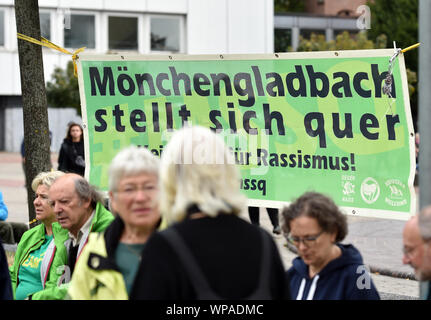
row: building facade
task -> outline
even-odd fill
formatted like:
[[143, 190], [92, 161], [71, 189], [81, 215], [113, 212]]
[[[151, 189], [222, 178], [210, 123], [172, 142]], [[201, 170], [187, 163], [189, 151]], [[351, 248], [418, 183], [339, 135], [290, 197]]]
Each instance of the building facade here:
[[[71, 51], [86, 46], [85, 53], [106, 54], [124, 53], [155, 54], [172, 53], [201, 54], [273, 53], [274, 17], [273, 2], [264, 0], [125, 0], [75, 0], [71, 1], [55, 0], [39, 0], [41, 32], [42, 36], [54, 43]], [[6, 126], [7, 122], [20, 120], [7, 118], [9, 108], [21, 108], [21, 92], [14, 6], [14, 0], [0, 0], [0, 67], [2, 71], [0, 78], [0, 150], [19, 152], [19, 142], [24, 134], [16, 129], [12, 132], [5, 132], [6, 128], [16, 128], [16, 126]], [[53, 72], [56, 67], [65, 67], [71, 56], [43, 47], [43, 57], [45, 81], [49, 81]], [[64, 133], [60, 136], [53, 133], [54, 144], [63, 139]], [[64, 128], [71, 119], [64, 119]]]

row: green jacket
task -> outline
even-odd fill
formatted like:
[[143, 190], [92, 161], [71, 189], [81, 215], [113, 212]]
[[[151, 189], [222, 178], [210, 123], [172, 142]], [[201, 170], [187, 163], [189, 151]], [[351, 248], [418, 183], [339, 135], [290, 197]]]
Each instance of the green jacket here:
[[[65, 298], [69, 285], [70, 278], [71, 278], [69, 269], [67, 268], [68, 256], [68, 251], [70, 240], [69, 235], [67, 230], [62, 228], [58, 222], [54, 222], [52, 226], [55, 242], [56, 250], [53, 262], [51, 266], [49, 276], [46, 282], [43, 290], [32, 295], [32, 299], [36, 300], [61, 300]], [[99, 202], [96, 207], [90, 230], [92, 231], [101, 232], [105, 230], [113, 220], [114, 218], [111, 212], [105, 209], [105, 207]], [[83, 247], [87, 241], [88, 234], [85, 234], [81, 242]], [[57, 239], [56, 233], [62, 234], [61, 239]], [[18, 247], [18, 249], [24, 239], [24, 235]], [[32, 231], [38, 227], [36, 227], [26, 232]], [[11, 271], [11, 277], [14, 280], [13, 275]], [[16, 286], [13, 286], [14, 293]], [[35, 250], [39, 247], [36, 247], [32, 250]], [[43, 232], [42, 238], [44, 238], [44, 234]], [[15, 262], [17, 261], [15, 255]], [[16, 274], [15, 279], [17, 279]]]
[[[53, 225], [53, 240], [47, 249], [41, 264], [41, 282], [44, 289], [32, 295], [32, 299], [49, 299], [51, 296], [51, 289], [53, 282], [56, 286], [57, 281], [62, 274], [56, 271], [64, 266], [64, 258], [59, 248], [64, 247], [64, 241], [68, 238], [68, 234], [67, 230], [60, 228], [55, 228]], [[16, 251], [13, 265], [10, 268], [10, 273], [14, 297], [15, 297], [16, 288], [19, 283], [19, 271], [21, 266], [28, 257], [30, 253], [40, 248], [45, 239], [45, 226], [41, 224], [24, 233], [19, 243]]]
[[128, 295], [124, 279], [115, 262], [115, 250], [124, 227], [123, 223], [118, 216], [104, 233], [91, 233], [87, 244], [76, 264], [74, 273], [68, 291], [68, 298], [76, 300], [128, 300]]
[[[81, 254], [89, 239], [90, 232], [103, 232], [111, 224], [114, 219], [114, 217], [111, 212], [106, 209], [101, 203], [97, 203], [94, 215], [89, 233], [83, 235], [80, 244], [78, 252], [78, 258], [76, 263], [77, 265], [81, 257]], [[70, 284], [71, 277], [70, 272], [68, 268], [66, 268], [62, 278], [63, 283], [57, 289], [58, 293], [57, 297], [60, 299], [65, 299], [67, 294], [68, 289]], [[67, 260], [69, 247], [71, 240], [69, 237], [64, 243], [63, 247], [65, 251], [66, 257], [65, 261], [65, 265], [67, 265]]]

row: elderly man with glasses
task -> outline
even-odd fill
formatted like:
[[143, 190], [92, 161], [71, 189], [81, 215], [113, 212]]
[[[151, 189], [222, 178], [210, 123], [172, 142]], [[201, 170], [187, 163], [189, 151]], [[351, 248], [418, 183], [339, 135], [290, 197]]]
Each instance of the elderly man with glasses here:
[[431, 206], [427, 206], [419, 214], [412, 217], [405, 225], [403, 232], [403, 264], [409, 264], [414, 270], [416, 277], [419, 281], [423, 281], [427, 288], [426, 292], [422, 293], [422, 298], [429, 300], [431, 300], [431, 296], [429, 290], [429, 282], [431, 279], [431, 247], [430, 249], [431, 241]]

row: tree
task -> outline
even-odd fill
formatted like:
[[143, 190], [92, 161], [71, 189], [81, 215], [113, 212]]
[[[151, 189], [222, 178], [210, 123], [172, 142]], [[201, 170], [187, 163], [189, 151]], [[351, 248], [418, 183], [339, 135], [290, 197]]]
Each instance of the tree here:
[[305, 10], [305, 2], [302, 0], [274, 0], [274, 12], [278, 13], [289, 12], [304, 12]]
[[[374, 42], [368, 38], [366, 32], [360, 32], [355, 37], [351, 35], [346, 31], [337, 36], [335, 40], [327, 42], [324, 35], [317, 35], [312, 32], [310, 39], [306, 39], [301, 36], [297, 51], [323, 51], [346, 50], [371, 49], [382, 49], [387, 47], [387, 38], [385, 34], [380, 34]], [[406, 67], [407, 78], [408, 82], [412, 116], [414, 125], [416, 126], [417, 120], [417, 99], [415, 100], [417, 96], [417, 73], [409, 68]]]
[[74, 69], [73, 62], [69, 61], [67, 65], [66, 69], [56, 67], [52, 75], [52, 80], [48, 82], [46, 87], [48, 106], [53, 107], [60, 108], [71, 107], [75, 108], [79, 114], [81, 114], [78, 81], [74, 74]]
[[[388, 39], [387, 48], [393, 48], [393, 41], [395, 41], [398, 48], [405, 48], [418, 42], [418, 0], [379, 0], [377, 1], [368, 1], [367, 5], [370, 7], [371, 15], [371, 28], [368, 32], [370, 39], [376, 39], [379, 35], [383, 34], [387, 35]], [[417, 129], [418, 92], [418, 86], [416, 82], [409, 81], [409, 86], [411, 91], [410, 100], [414, 125]], [[415, 75], [418, 70], [418, 50], [413, 50], [405, 53], [404, 56], [407, 70]]]
[[[31, 183], [34, 177], [41, 171], [46, 171], [51, 170], [49, 128], [44, 76], [43, 71], [42, 48], [38, 45], [22, 40], [18, 40], [18, 49], [23, 107], [24, 139], [26, 162], [25, 168], [29, 218], [31, 222], [35, 217], [33, 202], [35, 194], [31, 188]], [[15, 12], [17, 32], [31, 37], [36, 39], [40, 39], [39, 9], [37, 0], [15, 0]]]

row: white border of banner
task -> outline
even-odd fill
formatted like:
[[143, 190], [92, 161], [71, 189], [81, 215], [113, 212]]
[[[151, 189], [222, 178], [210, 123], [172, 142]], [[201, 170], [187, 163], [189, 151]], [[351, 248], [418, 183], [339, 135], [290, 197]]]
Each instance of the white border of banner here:
[[[329, 51], [302, 52], [264, 54], [215, 54], [195, 55], [175, 54], [149, 55], [127, 54], [95, 55], [82, 53], [78, 55], [77, 63], [78, 69], [78, 79], [83, 123], [86, 165], [85, 177], [88, 181], [90, 171], [89, 166], [89, 147], [88, 122], [86, 108], [85, 92], [80, 88], [83, 88], [82, 61], [172, 61], [237, 60], [265, 60], [288, 59], [307, 59], [330, 58], [334, 59], [345, 58], [376, 57], [388, 57], [388, 64], [390, 59], [394, 53], [394, 49], [375, 49], [373, 50], [351, 50]], [[414, 168], [411, 168], [408, 180], [409, 190], [411, 195], [410, 204], [410, 213], [394, 211], [370, 209], [360, 209], [353, 207], [340, 206], [340, 207], [346, 214], [356, 216], [403, 220], [408, 220], [412, 215], [416, 214], [417, 206], [417, 199], [413, 184], [415, 173]], [[413, 167], [415, 163], [415, 134], [412, 120], [408, 89], [408, 84], [403, 53], [400, 53], [398, 57], [404, 101], [405, 111], [409, 136], [410, 161]], [[290, 203], [267, 200], [259, 200], [249, 199], [248, 204], [253, 206], [282, 208]]]

